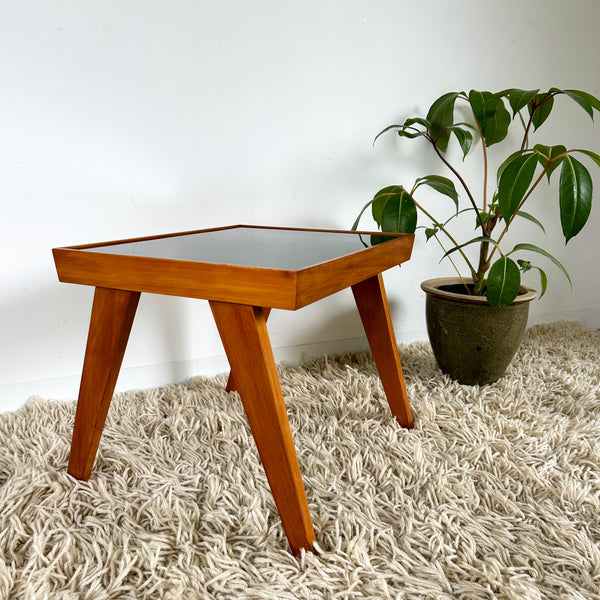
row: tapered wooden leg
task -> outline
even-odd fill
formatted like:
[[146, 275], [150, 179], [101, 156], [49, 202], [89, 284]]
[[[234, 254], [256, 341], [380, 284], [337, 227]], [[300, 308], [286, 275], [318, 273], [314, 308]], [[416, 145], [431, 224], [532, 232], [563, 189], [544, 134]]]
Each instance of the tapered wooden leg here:
[[75, 478], [85, 480], [89, 479], [124, 354], [139, 299], [141, 293], [101, 288], [96, 288], [93, 304], [72, 440], [68, 471]]
[[[237, 391], [237, 388], [235, 382], [233, 370], [231, 370], [228, 379], [226, 387], [226, 391], [229, 392]], [[265, 321], [267, 320], [271, 311], [271, 308], [265, 308], [262, 308], [264, 315]]]
[[413, 422], [397, 347], [384, 286], [381, 273], [353, 286], [352, 289], [371, 349], [392, 413], [402, 426], [412, 427]]
[[265, 313], [262, 308], [210, 301], [211, 307], [235, 380], [282, 522], [292, 550], [297, 555], [302, 548], [311, 550], [315, 536], [286, 411], [267, 330]]

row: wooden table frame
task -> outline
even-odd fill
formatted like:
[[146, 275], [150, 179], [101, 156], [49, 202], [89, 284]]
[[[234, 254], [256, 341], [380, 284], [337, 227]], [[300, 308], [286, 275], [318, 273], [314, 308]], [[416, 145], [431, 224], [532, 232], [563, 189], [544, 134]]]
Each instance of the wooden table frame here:
[[[105, 246], [249, 226], [232, 227], [52, 249], [60, 281], [95, 286], [95, 291], [71, 446], [68, 472], [78, 479], [87, 480], [90, 476], [140, 296], [144, 292], [208, 299], [231, 369], [228, 388], [239, 392], [291, 549], [296, 555], [303, 548], [311, 551], [315, 536], [266, 325], [271, 308], [294, 310], [346, 288], [351, 287], [392, 413], [402, 426], [412, 427], [412, 419], [381, 272], [410, 258], [414, 235], [396, 234], [391, 240], [321, 263], [296, 270], [264, 268], [152, 257], [111, 254]], [[356, 232], [327, 232], [358, 236]], [[93, 250], [99, 247], [105, 248], [101, 253]], [[289, 231], [326, 231], [290, 229]]]

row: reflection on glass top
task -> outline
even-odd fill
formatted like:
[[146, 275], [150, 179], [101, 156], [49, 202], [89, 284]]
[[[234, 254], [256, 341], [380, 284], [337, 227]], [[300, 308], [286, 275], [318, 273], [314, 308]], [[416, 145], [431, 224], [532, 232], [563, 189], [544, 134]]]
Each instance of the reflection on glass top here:
[[290, 270], [296, 270], [337, 258], [362, 250], [372, 245], [393, 239], [394, 236], [346, 233], [259, 228], [243, 226], [234, 228], [180, 235], [156, 239], [136, 241], [86, 248], [85, 251], [113, 254], [190, 261]]

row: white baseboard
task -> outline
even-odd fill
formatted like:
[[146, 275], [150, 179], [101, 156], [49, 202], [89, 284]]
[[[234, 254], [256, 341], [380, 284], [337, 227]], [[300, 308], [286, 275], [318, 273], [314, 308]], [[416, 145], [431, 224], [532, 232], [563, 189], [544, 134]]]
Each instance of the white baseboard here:
[[[228, 371], [229, 367], [226, 357], [222, 354], [213, 356], [175, 362], [132, 367], [123, 366], [116, 387], [117, 392], [154, 387], [180, 382], [197, 375], [209, 376]], [[71, 376], [49, 379], [4, 384], [0, 384], [0, 413], [15, 410], [22, 406], [30, 396], [36, 395], [49, 399], [73, 400], [77, 398], [80, 379], [80, 373]], [[368, 349], [368, 343], [364, 336], [273, 349], [277, 363], [297, 364], [310, 357]], [[600, 311], [587, 310], [544, 313], [530, 315], [528, 326], [562, 320], [576, 320], [586, 327], [600, 329]], [[427, 339], [426, 330], [412, 330], [396, 325], [396, 331], [399, 343], [409, 343], [413, 341]]]
[[[229, 371], [229, 367], [225, 354], [221, 355], [168, 363], [149, 365], [138, 367], [128, 367], [124, 365], [120, 372], [116, 387], [117, 393], [135, 389], [142, 389], [180, 382], [197, 375], [209, 376]], [[0, 412], [13, 411], [24, 405], [28, 398], [35, 395], [47, 399], [74, 400], [77, 398], [81, 374], [57, 378], [13, 383], [0, 385]], [[277, 363], [297, 364], [309, 357], [368, 349], [368, 345], [365, 337], [360, 337], [274, 349], [274, 355]]]

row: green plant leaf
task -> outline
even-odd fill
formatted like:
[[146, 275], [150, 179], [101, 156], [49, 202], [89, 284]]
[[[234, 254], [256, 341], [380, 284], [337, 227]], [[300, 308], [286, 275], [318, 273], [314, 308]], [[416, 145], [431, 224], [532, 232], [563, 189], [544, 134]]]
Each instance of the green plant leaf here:
[[527, 243], [520, 243], [522, 244], [517, 244], [509, 254], [521, 250], [530, 251], [538, 253], [544, 256], [550, 260], [561, 270], [568, 280], [572, 289], [572, 281], [565, 268], [560, 261], [553, 256], [549, 253], [541, 248], [535, 245]]
[[455, 246], [449, 250], [443, 255], [442, 259], [448, 256], [454, 252], [467, 246], [476, 243], [490, 243], [497, 247], [498, 247], [498, 243], [493, 239], [488, 237], [482, 236], [478, 236], [460, 245]]
[[413, 200], [409, 193], [401, 186], [395, 186], [385, 187], [374, 196], [372, 207], [372, 214], [374, 219], [382, 231], [387, 232], [414, 233], [416, 228], [417, 220], [417, 210]]
[[454, 133], [460, 145], [463, 152], [463, 160], [469, 152], [471, 148], [473, 140], [473, 136], [471, 132], [457, 125], [446, 128], [452, 133]]
[[404, 190], [404, 186], [394, 185], [383, 188], [376, 193], [370, 204], [372, 204], [372, 215], [379, 228], [381, 228], [382, 213], [386, 203], [389, 198], [396, 194], [400, 194]]
[[373, 141], [373, 145], [374, 145], [378, 138], [389, 131], [396, 129], [400, 129], [404, 126], [400, 125], [390, 125], [385, 128], [376, 135]]
[[373, 199], [372, 199], [363, 206], [359, 214], [353, 224], [351, 228], [354, 232], [357, 228], [360, 220], [367, 208], [373, 204], [375, 200]]
[[436, 100], [431, 106], [427, 115], [427, 120], [430, 125], [429, 130], [435, 144], [441, 152], [445, 152], [447, 147], [451, 132], [446, 129], [453, 125], [454, 117], [454, 108], [456, 99], [459, 95], [458, 91], [445, 94]]
[[[430, 125], [429, 122], [424, 119], [416, 117], [408, 118], [403, 125], [397, 132], [400, 137], [406, 137], [410, 139], [413, 139], [417, 137], [429, 137], [429, 129]], [[420, 125], [425, 128], [419, 131], [414, 125]]]
[[589, 93], [578, 90], [568, 89], [570, 90], [559, 90], [561, 92], [569, 97], [585, 110], [593, 120], [594, 116], [593, 109], [600, 110], [600, 100]]
[[479, 216], [476, 216], [475, 221], [475, 229], [478, 229], [483, 224], [485, 224], [492, 220], [495, 216], [494, 212], [490, 211], [491, 212], [483, 212], [483, 211], [479, 213]]
[[538, 155], [538, 159], [544, 170], [548, 166], [546, 173], [549, 182], [552, 173], [561, 163], [564, 158], [562, 155], [567, 153], [566, 147], [562, 145], [551, 146], [547, 146], [540, 144], [534, 145], [534, 150]]
[[[499, 182], [503, 172], [506, 167], [511, 163], [513, 159], [526, 153], [531, 151], [527, 150], [518, 150], [513, 153], [506, 158], [503, 162], [498, 169], [497, 174], [497, 181]], [[493, 201], [497, 203], [498, 193], [497, 190], [494, 195]]]
[[437, 227], [433, 227], [435, 228], [426, 228], [425, 230], [426, 240], [429, 241], [429, 239], [437, 234], [439, 230]]
[[[429, 123], [423, 119], [415, 118], [407, 119], [403, 125], [396, 124], [388, 126], [378, 133], [375, 137], [373, 143], [374, 144], [381, 135], [393, 130], [397, 130], [398, 135], [412, 139], [421, 136], [427, 136], [428, 134]], [[425, 130], [420, 131], [413, 127], [414, 123], [424, 125]]]
[[531, 100], [538, 94], [539, 90], [525, 90], [512, 88], [504, 91], [501, 95], [505, 95], [508, 99], [513, 112], [513, 118], [523, 108], [528, 105]]
[[545, 272], [545, 271], [538, 267], [534, 266], [532, 267], [537, 270], [539, 270], [538, 271], [540, 275], [540, 280], [541, 286], [540, 299], [545, 294], [547, 287], [547, 276]]
[[526, 260], [518, 259], [517, 262], [522, 272], [524, 273], [532, 269], [536, 269], [540, 275], [540, 280], [541, 286], [540, 299], [545, 294], [547, 287], [547, 276], [545, 272], [540, 268], [531, 264], [531, 262]]
[[570, 152], [579, 152], [584, 154], [588, 156], [594, 160], [599, 167], [600, 165], [600, 155], [594, 152], [588, 150], [582, 149], [575, 149]]
[[416, 124], [418, 124], [422, 126], [427, 130], [431, 127], [429, 121], [423, 118], [417, 117], [407, 118], [403, 126], [404, 127], [411, 127]]
[[530, 221], [534, 223], [540, 227], [544, 233], [546, 233], [545, 229], [542, 223], [535, 217], [529, 213], [521, 210], [516, 213], [516, 216], [518, 216]]
[[446, 225], [463, 213], [468, 212], [475, 212], [475, 209], [471, 206], [467, 206], [469, 207], [464, 208], [453, 214], [443, 223], [443, 226], [446, 227]]
[[479, 91], [471, 90], [469, 93], [469, 100], [475, 119], [479, 122], [486, 145], [490, 146], [501, 141], [506, 138], [511, 120], [510, 114], [505, 106], [501, 96], [485, 91]]
[[414, 203], [406, 191], [401, 197], [391, 199], [387, 202], [382, 214], [382, 231], [388, 232], [390, 231], [395, 232], [414, 233], [417, 221], [417, 211]]
[[[371, 234], [370, 239], [370, 245], [373, 246], [390, 241], [390, 237], [388, 236], [383, 235]], [[368, 247], [366, 244], [364, 245]]]
[[522, 259], [518, 259], [517, 262], [522, 272], [524, 273], [528, 271], [532, 268], [531, 262]]
[[458, 194], [453, 181], [445, 177], [436, 175], [429, 175], [416, 180], [415, 185], [415, 189], [422, 185], [426, 185], [434, 189], [440, 193], [451, 198], [454, 202], [457, 210], [458, 210], [459, 202]]
[[498, 188], [498, 199], [501, 210], [502, 216], [507, 223], [518, 208], [520, 203], [524, 197], [532, 181], [538, 161], [537, 154], [533, 153], [524, 153], [515, 156], [509, 163], [502, 166], [502, 173], [499, 179]]
[[533, 111], [533, 117], [532, 122], [534, 126], [534, 130], [536, 130], [543, 124], [550, 114], [552, 110], [554, 102], [554, 97], [549, 93], [547, 94], [537, 94], [533, 100], [529, 103], [528, 107], [530, 116]]
[[490, 305], [496, 308], [509, 305], [517, 296], [519, 292], [521, 281], [520, 271], [516, 263], [511, 259], [507, 257], [500, 257], [491, 267], [488, 274], [486, 296]]
[[398, 136], [400, 137], [404, 137], [410, 139], [414, 139], [418, 137], [426, 137], [426, 139], [429, 135], [427, 131], [423, 131], [413, 132], [406, 129], [402, 129], [397, 131]]
[[588, 169], [569, 154], [563, 161], [559, 183], [559, 203], [562, 229], [566, 243], [581, 230], [587, 221], [591, 210], [593, 185]]

